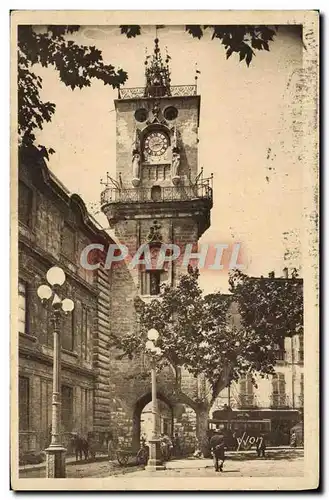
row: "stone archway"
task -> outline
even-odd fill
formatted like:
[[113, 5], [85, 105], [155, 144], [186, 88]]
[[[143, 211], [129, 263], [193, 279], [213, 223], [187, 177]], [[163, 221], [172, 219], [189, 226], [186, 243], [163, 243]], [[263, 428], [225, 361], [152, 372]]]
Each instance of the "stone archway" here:
[[[151, 392], [147, 392], [136, 401], [133, 414], [132, 431], [132, 445], [133, 449], [138, 449], [140, 445], [141, 427], [141, 419], [142, 413], [145, 407], [152, 401]], [[158, 401], [162, 402], [170, 409], [171, 417], [170, 427], [173, 429], [174, 415], [174, 405], [162, 392], [157, 392], [157, 397]]]

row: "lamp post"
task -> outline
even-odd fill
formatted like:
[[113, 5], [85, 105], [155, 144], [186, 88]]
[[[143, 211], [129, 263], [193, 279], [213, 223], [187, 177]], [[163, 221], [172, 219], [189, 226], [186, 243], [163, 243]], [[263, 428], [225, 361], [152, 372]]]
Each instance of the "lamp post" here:
[[65, 282], [66, 277], [64, 272], [60, 267], [54, 266], [48, 270], [46, 277], [49, 285], [44, 284], [39, 286], [37, 293], [43, 305], [51, 311], [51, 321], [53, 329], [53, 377], [52, 410], [51, 441], [49, 446], [46, 450], [46, 478], [63, 478], [66, 476], [65, 471], [65, 454], [66, 450], [61, 443], [60, 429], [61, 425], [61, 337], [60, 333], [62, 316], [72, 312], [74, 308], [74, 302], [68, 298], [61, 299], [58, 293], [60, 288]]
[[162, 353], [161, 349], [155, 345], [158, 339], [159, 335], [158, 331], [154, 329], [150, 329], [147, 335], [148, 339], [145, 344], [145, 349], [149, 352], [151, 359], [151, 373], [152, 407], [152, 437], [149, 441], [150, 448], [149, 459], [145, 470], [153, 471], [166, 469], [163, 463], [160, 447], [160, 441], [158, 433], [157, 416], [158, 411], [157, 404], [156, 369], [156, 360]]

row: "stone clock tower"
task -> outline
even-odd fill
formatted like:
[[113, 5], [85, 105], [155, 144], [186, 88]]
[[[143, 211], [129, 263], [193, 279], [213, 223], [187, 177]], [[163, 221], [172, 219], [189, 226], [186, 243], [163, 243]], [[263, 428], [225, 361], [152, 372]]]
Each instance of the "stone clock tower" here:
[[[145, 60], [145, 87], [120, 89], [119, 98], [115, 101], [116, 117], [116, 180], [108, 179], [107, 186], [102, 195], [102, 210], [106, 215], [120, 243], [126, 245], [132, 255], [143, 244], [148, 243], [155, 246], [160, 242], [177, 244], [183, 253], [187, 244], [192, 244], [193, 251], [197, 250], [198, 239], [210, 225], [210, 212], [212, 205], [212, 192], [211, 179], [204, 179], [198, 171], [198, 132], [200, 109], [200, 98], [197, 94], [196, 85], [171, 86], [169, 55], [164, 61], [161, 55], [158, 39], [155, 39], [154, 53]], [[131, 275], [139, 294], [144, 297], [158, 295], [160, 284], [166, 281], [174, 285], [179, 275], [187, 272], [182, 257], [163, 270], [131, 271]]]
[[[122, 264], [111, 268], [111, 291], [109, 300], [111, 312], [110, 322], [112, 334], [117, 337], [134, 332], [136, 328], [135, 297], [139, 296], [146, 301], [153, 299], [159, 294], [161, 284], [166, 282], [174, 286], [181, 275], [187, 273], [187, 263], [181, 258], [168, 263], [161, 269], [156, 269], [157, 256], [162, 243], [177, 245], [185, 256], [186, 245], [193, 252], [197, 251], [198, 240], [210, 224], [210, 211], [212, 207], [212, 179], [204, 179], [198, 169], [198, 132], [200, 109], [200, 98], [197, 94], [196, 85], [171, 86], [169, 57], [162, 59], [157, 38], [154, 53], [145, 60], [145, 86], [141, 88], [122, 88], [115, 103], [116, 115], [116, 179], [107, 176], [106, 188], [101, 195], [101, 207], [115, 233], [117, 243], [127, 247], [132, 257], [142, 245], [149, 244], [152, 258], [152, 268], [134, 267]], [[127, 446], [139, 447], [141, 411], [151, 398], [149, 376], [143, 378], [137, 374], [148, 373], [144, 360], [117, 360], [114, 351], [109, 376], [114, 407], [111, 411], [111, 421], [118, 435], [125, 436]], [[181, 403], [174, 392], [175, 379], [171, 369], [158, 375], [158, 396], [170, 406], [173, 412], [173, 426], [177, 419], [176, 410]], [[189, 374], [182, 375], [182, 388], [190, 401], [197, 397], [197, 380]], [[180, 410], [180, 418], [186, 414]], [[184, 440], [192, 433], [187, 432]]]

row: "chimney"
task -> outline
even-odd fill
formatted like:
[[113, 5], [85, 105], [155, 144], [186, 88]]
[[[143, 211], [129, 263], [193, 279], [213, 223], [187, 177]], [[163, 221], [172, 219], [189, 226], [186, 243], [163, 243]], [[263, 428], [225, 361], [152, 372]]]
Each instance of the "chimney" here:
[[288, 269], [286, 266], [283, 270], [283, 274], [285, 279], [288, 279], [289, 278]]

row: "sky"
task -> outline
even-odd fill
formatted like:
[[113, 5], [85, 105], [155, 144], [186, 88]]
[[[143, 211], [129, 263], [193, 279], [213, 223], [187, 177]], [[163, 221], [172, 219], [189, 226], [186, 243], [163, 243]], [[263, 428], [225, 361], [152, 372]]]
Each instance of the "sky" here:
[[[198, 40], [185, 33], [183, 26], [172, 26], [158, 30], [161, 50], [167, 47], [171, 58], [172, 85], [194, 84], [196, 62], [199, 71], [198, 92], [201, 96], [201, 108], [199, 134], [199, 168], [204, 167], [204, 177], [214, 173], [214, 204], [211, 214], [211, 226], [200, 239], [200, 243], [228, 244], [230, 249], [234, 243], [241, 243], [240, 261], [249, 275], [265, 275], [274, 270], [279, 277], [287, 263], [290, 268], [300, 266], [299, 243], [303, 220], [302, 166], [300, 162], [301, 139], [299, 81], [302, 65], [302, 44], [295, 26], [280, 27], [274, 42], [270, 43], [270, 52], [258, 51], [249, 68], [234, 53], [227, 61], [224, 48], [218, 40], [211, 40], [209, 34]], [[56, 72], [51, 68], [36, 68], [43, 79], [42, 98], [56, 103], [56, 112], [52, 120], [37, 136], [38, 142], [56, 149], [48, 165], [71, 192], [79, 193], [87, 205], [98, 202], [102, 188], [99, 180], [108, 172], [115, 177], [115, 117], [113, 100], [117, 97], [117, 91], [95, 80], [90, 88], [72, 90], [61, 83]], [[128, 72], [126, 87], [143, 87], [145, 50], [152, 51], [155, 35], [155, 26], [142, 26], [142, 35], [134, 39], [127, 39], [116, 26], [84, 26], [73, 38], [79, 43], [94, 45], [102, 51], [104, 61]], [[200, 285], [208, 293], [216, 290], [227, 291], [228, 268], [219, 271], [201, 270]], [[98, 214], [97, 218], [104, 228], [109, 228], [104, 214]], [[284, 255], [287, 248], [296, 255], [285, 263]]]

